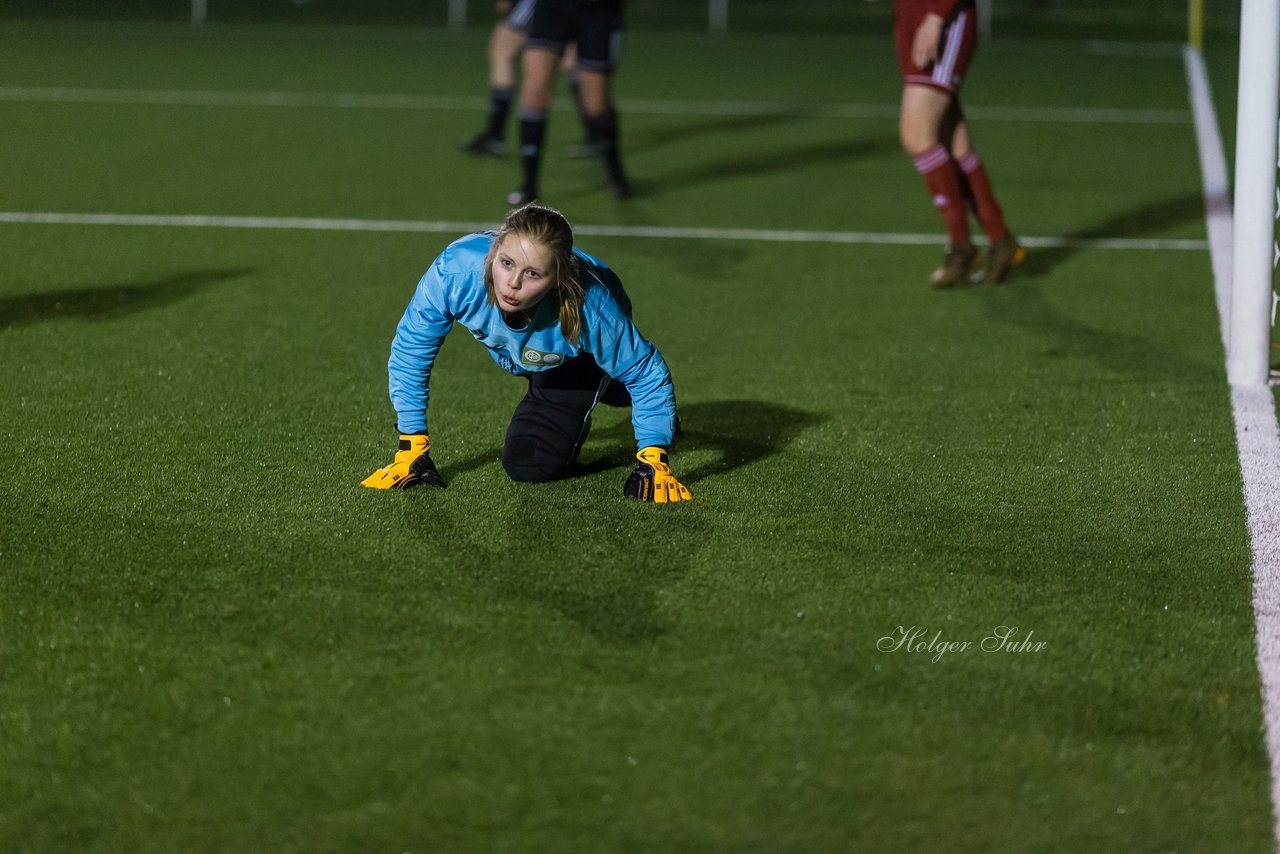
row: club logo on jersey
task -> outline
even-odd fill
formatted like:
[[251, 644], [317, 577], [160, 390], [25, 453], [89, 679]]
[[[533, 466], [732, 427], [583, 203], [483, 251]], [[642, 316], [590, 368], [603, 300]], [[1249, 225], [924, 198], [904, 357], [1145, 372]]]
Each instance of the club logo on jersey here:
[[483, 340], [486, 336], [486, 330], [479, 328], [471, 329], [467, 330], [478, 340]]
[[564, 362], [564, 356], [559, 353], [538, 351], [532, 348], [526, 348], [522, 354], [521, 359], [524, 364], [554, 366]]

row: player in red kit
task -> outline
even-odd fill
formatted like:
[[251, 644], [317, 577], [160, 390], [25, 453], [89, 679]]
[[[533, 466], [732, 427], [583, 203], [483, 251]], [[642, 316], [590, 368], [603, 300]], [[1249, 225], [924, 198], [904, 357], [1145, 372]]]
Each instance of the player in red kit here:
[[[900, 115], [900, 141], [923, 179], [947, 227], [948, 245], [943, 264], [930, 275], [933, 288], [949, 288], [971, 282], [1001, 282], [1024, 260], [1027, 254], [1007, 226], [984, 166], [972, 146], [968, 126], [959, 100], [959, 89], [977, 44], [975, 0], [894, 0], [895, 47], [904, 83]], [[968, 215], [972, 209], [990, 243], [984, 264], [975, 272], [978, 253], [971, 241]]]

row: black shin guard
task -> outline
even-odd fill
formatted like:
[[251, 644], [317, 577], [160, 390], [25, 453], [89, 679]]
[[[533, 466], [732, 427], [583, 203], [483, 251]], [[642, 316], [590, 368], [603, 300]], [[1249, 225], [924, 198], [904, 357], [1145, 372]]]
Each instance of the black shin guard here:
[[523, 182], [521, 188], [524, 194], [530, 198], [536, 197], [542, 156], [547, 125], [547, 116], [544, 110], [522, 110], [519, 115], [520, 123], [520, 150]]
[[621, 162], [621, 157], [618, 143], [619, 135], [619, 124], [616, 112], [611, 110], [601, 115], [587, 118], [587, 125], [592, 144], [598, 151], [605, 169], [607, 180], [611, 190], [617, 197], [624, 198], [631, 195], [631, 189]]
[[512, 102], [512, 90], [508, 88], [495, 88], [490, 89], [490, 99], [486, 133], [491, 140], [505, 140], [506, 126]]

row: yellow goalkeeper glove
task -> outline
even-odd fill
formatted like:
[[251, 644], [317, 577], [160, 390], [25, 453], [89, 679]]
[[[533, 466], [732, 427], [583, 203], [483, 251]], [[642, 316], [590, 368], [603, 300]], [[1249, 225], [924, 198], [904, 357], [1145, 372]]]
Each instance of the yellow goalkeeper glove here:
[[660, 447], [652, 446], [641, 449], [637, 454], [638, 463], [635, 469], [628, 477], [624, 485], [624, 496], [631, 499], [661, 503], [672, 503], [691, 500], [691, 492], [674, 477], [668, 463], [668, 452]]
[[392, 463], [378, 470], [361, 482], [363, 486], [378, 489], [407, 489], [422, 485], [444, 488], [445, 483], [428, 453], [431, 445], [429, 437], [425, 435], [399, 435], [399, 448]]

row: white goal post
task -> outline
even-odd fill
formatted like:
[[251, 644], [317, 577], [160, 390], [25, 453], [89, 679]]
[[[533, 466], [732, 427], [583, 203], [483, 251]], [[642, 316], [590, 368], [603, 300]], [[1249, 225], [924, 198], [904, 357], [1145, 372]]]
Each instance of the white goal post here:
[[1278, 81], [1280, 73], [1280, 5], [1274, 0], [1242, 0], [1241, 12], [1237, 128], [1235, 164], [1233, 268], [1227, 361], [1229, 382], [1233, 385], [1265, 385], [1269, 379], [1274, 272], [1280, 253], [1275, 234], [1277, 214], [1277, 170], [1280, 166], [1278, 147]]

